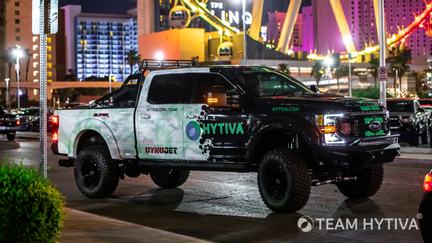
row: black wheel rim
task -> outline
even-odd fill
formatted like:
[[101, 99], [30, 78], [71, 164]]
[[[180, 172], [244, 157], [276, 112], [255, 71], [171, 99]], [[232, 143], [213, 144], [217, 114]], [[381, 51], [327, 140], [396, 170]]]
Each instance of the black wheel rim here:
[[90, 189], [94, 188], [99, 184], [100, 178], [100, 169], [98, 165], [97, 161], [92, 158], [88, 159], [84, 162], [81, 170], [83, 182], [85, 186], [86, 187]]
[[263, 185], [265, 190], [270, 197], [275, 200], [282, 200], [286, 196], [287, 190], [288, 185], [286, 172], [284, 170], [282, 165], [277, 161], [271, 161], [264, 167], [263, 176]]

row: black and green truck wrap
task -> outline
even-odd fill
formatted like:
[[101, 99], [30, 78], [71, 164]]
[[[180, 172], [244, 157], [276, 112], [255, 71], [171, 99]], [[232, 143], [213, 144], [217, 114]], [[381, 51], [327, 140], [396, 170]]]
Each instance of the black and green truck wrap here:
[[121, 88], [98, 100], [88, 107], [56, 111], [59, 123], [54, 132], [57, 138], [52, 147], [55, 153], [68, 156], [60, 161], [61, 166], [75, 166], [75, 179], [79, 188], [84, 195], [94, 198], [106, 197], [113, 193], [121, 177], [149, 174], [155, 183], [164, 188], [177, 187], [185, 182], [191, 170], [231, 171], [238, 172], [257, 172], [259, 190], [266, 205], [276, 212], [292, 212], [301, 209], [309, 198], [311, 186], [332, 183], [336, 185], [343, 194], [350, 198], [364, 198], [374, 195], [380, 188], [383, 178], [383, 163], [392, 162], [399, 153], [398, 135], [390, 135], [388, 113], [378, 101], [315, 93], [295, 79], [267, 67], [235, 66], [214, 66], [192, 68], [166, 69], [132, 75]]

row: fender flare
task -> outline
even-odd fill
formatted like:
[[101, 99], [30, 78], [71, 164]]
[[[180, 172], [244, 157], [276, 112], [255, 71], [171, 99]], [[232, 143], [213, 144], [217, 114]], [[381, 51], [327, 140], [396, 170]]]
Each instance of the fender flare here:
[[68, 157], [76, 158], [77, 154], [78, 143], [79, 143], [81, 137], [84, 133], [89, 131], [93, 131], [99, 134], [104, 140], [109, 150], [112, 159], [121, 159], [119, 150], [117, 142], [112, 132], [104, 122], [94, 119], [87, 119], [78, 123], [73, 130], [70, 136], [75, 139], [67, 145], [68, 149]]
[[299, 136], [299, 139], [310, 142], [314, 140], [315, 135], [307, 130], [310, 129], [295, 130], [293, 124], [289, 122], [282, 122], [280, 123], [263, 124], [257, 131], [257, 132], [252, 135], [247, 145], [246, 152], [246, 161], [254, 163], [253, 158], [254, 158], [256, 149], [260, 142], [262, 137], [270, 132], [281, 130], [288, 134], [292, 135], [295, 134]]

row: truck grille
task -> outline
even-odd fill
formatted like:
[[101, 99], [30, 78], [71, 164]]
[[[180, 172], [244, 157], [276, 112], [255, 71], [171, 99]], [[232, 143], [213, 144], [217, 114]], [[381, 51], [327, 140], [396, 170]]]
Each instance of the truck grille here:
[[[343, 123], [349, 123], [351, 129], [350, 133], [343, 133], [342, 136], [354, 138], [373, 137], [387, 135], [389, 131], [389, 123], [388, 119], [386, 119], [384, 115], [373, 115], [371, 116], [355, 116], [343, 118], [338, 121], [338, 127]], [[377, 124], [381, 124], [381, 128], [376, 130], [371, 128], [370, 124], [374, 122]]]

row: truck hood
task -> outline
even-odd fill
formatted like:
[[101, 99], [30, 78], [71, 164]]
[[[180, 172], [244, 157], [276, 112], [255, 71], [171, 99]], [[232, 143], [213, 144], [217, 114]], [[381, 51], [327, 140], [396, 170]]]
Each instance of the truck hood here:
[[283, 96], [261, 97], [256, 99], [257, 105], [262, 106], [268, 106], [272, 107], [279, 106], [297, 106], [304, 111], [329, 112], [367, 112], [373, 111], [377, 112], [384, 111], [383, 106], [378, 101], [370, 99], [358, 98], [349, 98], [341, 96], [332, 95], [314, 94], [309, 95], [293, 96]]

